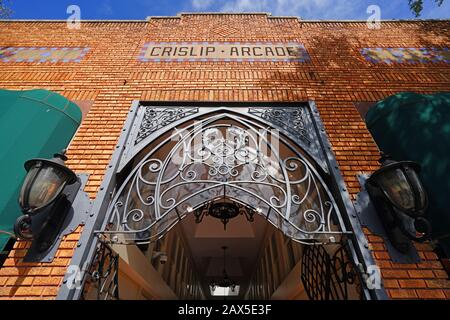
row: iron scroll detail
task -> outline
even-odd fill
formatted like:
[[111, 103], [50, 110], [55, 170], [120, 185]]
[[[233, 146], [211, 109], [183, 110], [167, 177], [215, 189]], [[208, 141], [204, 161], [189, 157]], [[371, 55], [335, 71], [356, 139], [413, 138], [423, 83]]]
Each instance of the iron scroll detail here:
[[360, 273], [354, 265], [349, 256], [347, 245], [343, 244], [331, 255], [323, 245], [311, 246], [305, 246], [301, 263], [301, 281], [310, 300], [349, 300], [351, 297], [351, 291], [353, 291], [354, 299], [360, 299], [362, 298]]
[[198, 112], [198, 108], [194, 107], [187, 107], [165, 108], [146, 107], [145, 109], [143, 118], [141, 123], [134, 143], [135, 145], [139, 143], [151, 134], [164, 127], [176, 121]]
[[[119, 277], [118, 273], [119, 267], [119, 255], [112, 250], [106, 243], [100, 242], [97, 248], [94, 259], [87, 274], [86, 284], [83, 289], [83, 299], [110, 300], [119, 300]], [[96, 296], [84, 296], [88, 292], [93, 292]], [[96, 290], [87, 290], [93, 286]]]
[[311, 145], [312, 143], [310, 136], [309, 137], [306, 121], [305, 109], [301, 108], [259, 108], [253, 107], [249, 109], [249, 113], [257, 116], [270, 122], [271, 123], [275, 124], [291, 133], [295, 136], [303, 140], [307, 145]]
[[305, 106], [300, 106], [296, 107], [268, 107], [252, 107], [248, 108], [248, 113], [253, 116], [263, 119], [275, 127], [277, 127], [298, 144], [318, 163], [325, 172], [328, 172], [328, 168], [326, 164], [325, 156], [322, 149], [310, 112]]
[[[145, 152], [117, 190], [109, 205], [107, 223], [98, 233], [105, 235], [105, 240], [114, 243], [147, 243], [158, 239], [188, 214], [224, 195], [231, 200], [262, 216], [288, 236], [299, 242], [308, 244], [338, 242], [341, 235], [348, 233], [338, 208], [327, 186], [304, 151], [294, 145], [277, 130], [241, 114], [232, 112], [222, 112], [203, 115], [194, 122], [190, 121], [171, 133], [146, 146]], [[178, 111], [168, 107], [171, 116], [162, 121], [161, 116], [166, 111], [153, 111], [146, 111], [148, 125], [143, 132], [149, 132], [164, 125], [164, 121], [174, 121], [187, 113], [197, 113], [193, 108], [182, 108]], [[292, 123], [299, 128], [303, 125], [299, 119]]]

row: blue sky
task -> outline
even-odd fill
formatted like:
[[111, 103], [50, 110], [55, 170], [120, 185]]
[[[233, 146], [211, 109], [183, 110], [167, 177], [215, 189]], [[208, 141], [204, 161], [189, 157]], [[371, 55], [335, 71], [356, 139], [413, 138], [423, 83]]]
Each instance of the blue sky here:
[[[368, 15], [366, 11], [369, 5], [374, 4], [380, 6], [382, 19], [408, 19], [415, 18], [408, 8], [408, 0], [41, 0], [37, 1], [23, 0], [8, 0], [13, 11], [12, 19], [63, 19], [67, 18], [66, 8], [73, 3], [81, 8], [81, 19], [137, 19], [142, 20], [149, 16], [171, 16], [181, 12], [270, 12], [274, 15], [280, 15], [299, 16], [304, 19], [367, 19]], [[424, 9], [421, 18], [426, 19], [435, 19], [450, 18], [450, 0], [444, 0], [444, 4], [440, 8], [435, 5], [434, 0], [424, 0]]]

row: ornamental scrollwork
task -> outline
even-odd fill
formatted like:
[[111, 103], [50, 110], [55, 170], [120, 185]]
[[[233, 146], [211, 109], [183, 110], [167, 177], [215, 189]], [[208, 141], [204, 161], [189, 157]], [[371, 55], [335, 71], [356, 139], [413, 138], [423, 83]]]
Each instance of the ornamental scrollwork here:
[[192, 107], [163, 108], [149, 107], [145, 107], [144, 115], [137, 134], [135, 141], [135, 145], [142, 141], [151, 134], [175, 121], [198, 112], [198, 108]]
[[107, 300], [119, 300], [119, 255], [116, 253], [105, 243], [100, 242], [96, 250], [93, 262], [87, 272], [86, 284], [82, 292], [83, 299]]
[[349, 251], [349, 243], [345, 239], [335, 250], [322, 245], [312, 246], [306, 246], [303, 252], [301, 262], [301, 273], [300, 277], [307, 295], [310, 300], [349, 300], [351, 299], [362, 300], [362, 279], [359, 271], [352, 260]]
[[307, 145], [311, 145], [312, 143], [306, 124], [307, 120], [307, 116], [305, 114], [305, 109], [301, 107], [275, 108], [258, 108], [254, 107], [249, 109], [249, 113], [255, 115], [272, 123], [286, 130], [295, 136], [303, 140]]
[[[244, 116], [230, 112], [209, 115], [194, 123], [187, 123], [183, 128], [174, 130], [172, 135], [159, 139], [157, 143], [146, 148], [146, 153], [124, 181], [113, 198], [108, 210], [109, 220], [108, 228], [102, 231], [111, 241], [124, 243], [133, 242], [143, 243], [158, 239], [187, 214], [199, 209], [218, 198], [223, 197], [245, 206], [261, 215], [291, 238], [304, 243], [309, 243], [313, 240], [323, 243], [336, 240], [345, 230], [339, 211], [325, 183], [300, 150], [294, 150], [280, 133]], [[172, 109], [173, 114], [179, 114]]]

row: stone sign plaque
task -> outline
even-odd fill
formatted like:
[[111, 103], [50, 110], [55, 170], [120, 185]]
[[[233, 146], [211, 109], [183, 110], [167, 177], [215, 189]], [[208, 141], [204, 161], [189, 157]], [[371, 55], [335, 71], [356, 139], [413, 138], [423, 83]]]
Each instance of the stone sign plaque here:
[[231, 61], [242, 62], [247, 61], [300, 62], [309, 62], [309, 56], [303, 45], [295, 42], [284, 43], [260, 42], [245, 43], [241, 42], [149, 42], [143, 47], [139, 60], [145, 62], [160, 62], [183, 61]]

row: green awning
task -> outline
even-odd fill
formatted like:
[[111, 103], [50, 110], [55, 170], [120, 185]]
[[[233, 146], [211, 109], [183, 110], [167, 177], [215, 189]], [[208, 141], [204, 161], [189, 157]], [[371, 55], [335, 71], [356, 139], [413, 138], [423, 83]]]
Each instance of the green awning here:
[[448, 202], [450, 195], [450, 92], [436, 94], [424, 95], [413, 93], [399, 93], [379, 102], [368, 111], [365, 119], [367, 126], [379, 147], [382, 151], [393, 156], [394, 160], [410, 160], [418, 162], [422, 167], [421, 177], [429, 198], [429, 206], [427, 212], [427, 217], [432, 224], [434, 238], [443, 238], [440, 242], [449, 257], [450, 255], [450, 208]]
[[8, 90], [0, 90], [0, 206], [0, 251], [9, 239], [8, 233], [13, 232], [13, 224], [21, 212], [18, 202], [19, 191], [26, 172], [23, 165], [26, 160], [37, 157], [50, 158], [55, 153], [67, 147], [81, 122], [82, 114], [79, 107], [59, 94], [45, 90], [14, 91]]

